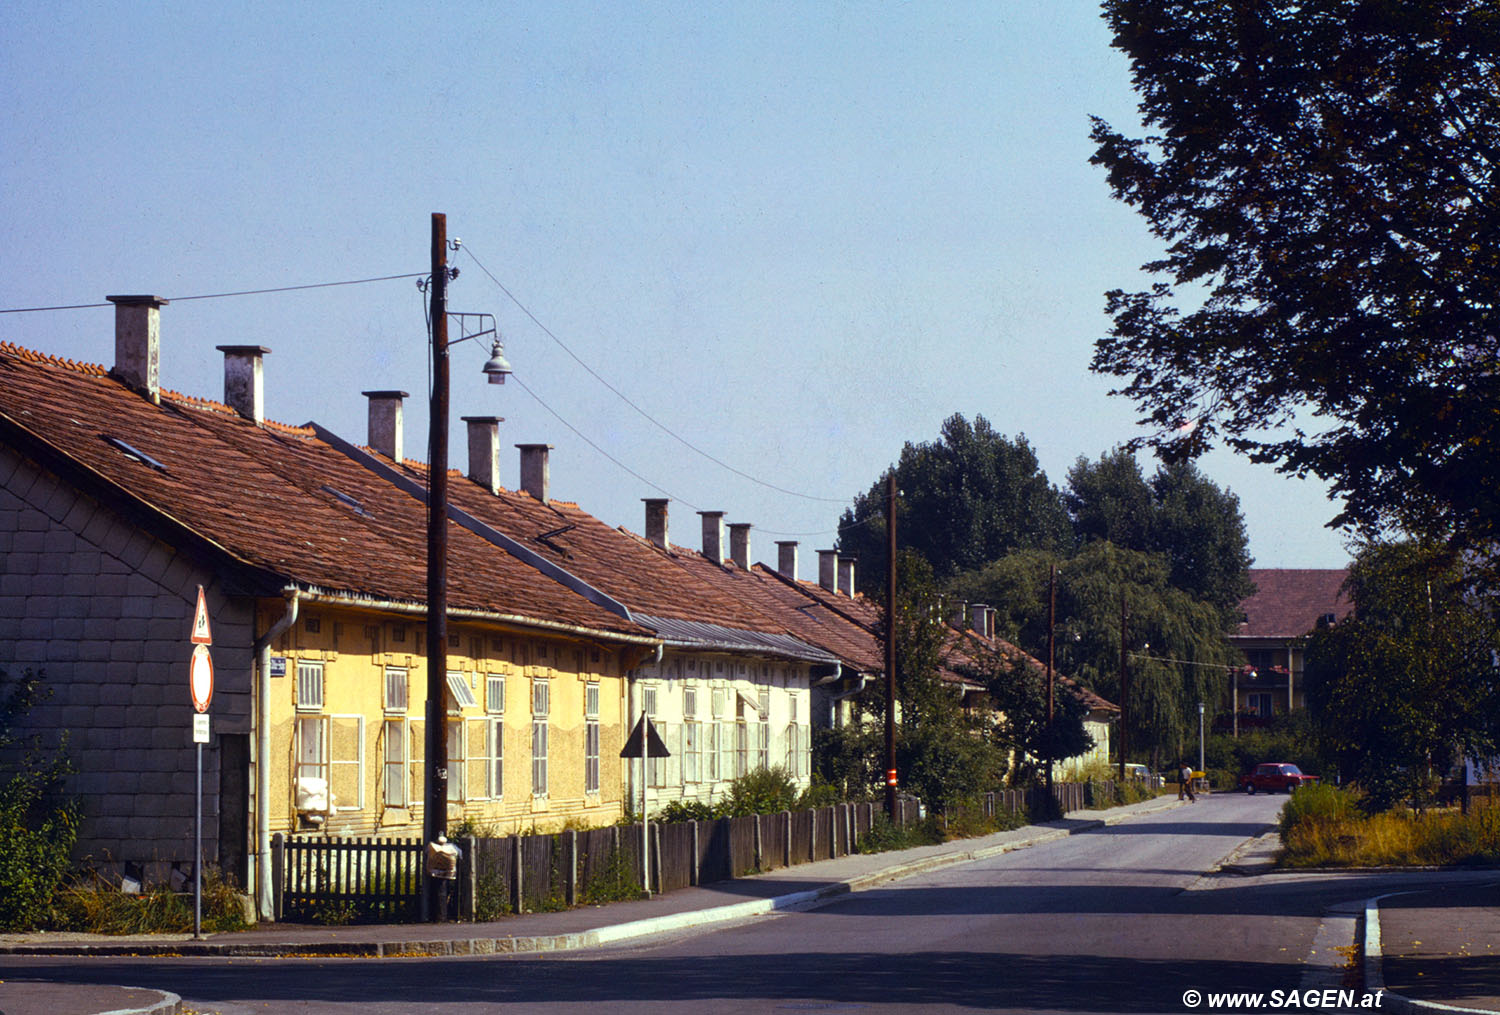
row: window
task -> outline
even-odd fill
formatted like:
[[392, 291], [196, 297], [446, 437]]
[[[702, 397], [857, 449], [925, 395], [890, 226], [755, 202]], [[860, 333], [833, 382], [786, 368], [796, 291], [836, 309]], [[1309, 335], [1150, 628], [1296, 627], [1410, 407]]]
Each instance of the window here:
[[308, 779], [322, 780], [322, 788], [327, 789], [329, 776], [327, 730], [327, 718], [322, 716], [303, 716], [296, 719], [296, 785], [294, 789], [301, 788]]
[[297, 692], [296, 709], [306, 711], [321, 711], [324, 706], [324, 663], [297, 661]]
[[691, 721], [697, 718], [697, 689], [692, 687], [684, 687], [683, 692], [683, 712], [685, 719]]
[[403, 719], [388, 719], [383, 723], [384, 755], [383, 800], [386, 807], [409, 807], [408, 787], [406, 775], [407, 753], [407, 722]]
[[408, 709], [408, 672], [405, 668], [388, 667], [385, 671], [385, 696], [384, 711], [391, 713], [405, 713]]
[[505, 709], [505, 679], [503, 675], [489, 674], [486, 678], [486, 711], [493, 714], [502, 714]]
[[328, 718], [328, 762], [331, 797], [330, 805], [334, 811], [361, 811], [364, 807], [365, 780], [364, 776], [365, 754], [364, 749], [365, 717], [358, 715], [333, 715]]
[[486, 721], [487, 738], [486, 743], [486, 792], [489, 798], [496, 800], [503, 799], [504, 724], [502, 719], [491, 719]]
[[461, 671], [447, 671], [446, 678], [448, 690], [458, 710], [477, 708], [478, 704], [473, 695], [467, 679]]
[[588, 682], [585, 688], [585, 793], [598, 793], [600, 786], [600, 726], [599, 721], [600, 685], [596, 682]]
[[737, 724], [730, 722], [721, 722], [716, 724], [718, 728], [719, 750], [719, 770], [716, 777], [721, 780], [728, 780], [734, 777], [734, 756], [735, 744], [734, 733]]
[[658, 696], [656, 688], [646, 688], [643, 692], [643, 708], [646, 715], [654, 719], [657, 714]]
[[747, 774], [749, 758], [749, 733], [748, 724], [744, 722], [734, 723], [735, 735], [735, 777], [742, 777]]
[[682, 758], [684, 784], [694, 784], [700, 781], [701, 748], [700, 735], [700, 725], [697, 721], [690, 719], [683, 725], [683, 751]]
[[447, 795], [449, 800], [461, 803], [467, 799], [465, 780], [462, 775], [466, 772], [466, 759], [464, 725], [462, 719], [450, 719], [445, 723], [446, 739], [446, 766], [449, 774]]
[[762, 687], [759, 692], [757, 709], [759, 714], [758, 718], [756, 766], [763, 769], [770, 767], [770, 687]]
[[407, 806], [415, 807], [423, 805], [425, 801], [426, 759], [425, 720], [407, 719], [406, 724], [406, 750], [408, 773]]
[[720, 777], [719, 738], [719, 724], [711, 721], [705, 724], [707, 740], [706, 746], [707, 766], [707, 781], [712, 782], [718, 781]]
[[1272, 718], [1272, 695], [1268, 693], [1261, 692], [1247, 694], [1247, 709], [1252, 715], [1265, 719]]
[[798, 724], [798, 697], [791, 693], [787, 698], [789, 718], [787, 729], [787, 751], [786, 768], [793, 778], [802, 778], [807, 774], [803, 767], [803, 755], [801, 744], [800, 728]]
[[534, 678], [532, 682], [532, 782], [533, 796], [545, 798], [548, 794], [548, 714], [550, 710], [550, 684], [546, 678]]

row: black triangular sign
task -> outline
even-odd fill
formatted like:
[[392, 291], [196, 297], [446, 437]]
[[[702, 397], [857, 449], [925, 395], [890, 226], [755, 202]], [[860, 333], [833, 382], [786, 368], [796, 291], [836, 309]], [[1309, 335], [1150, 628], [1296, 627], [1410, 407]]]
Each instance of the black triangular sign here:
[[649, 757], [654, 758], [661, 758], [670, 756], [668, 749], [647, 716], [643, 715], [634, 728], [620, 754], [621, 758], [640, 758], [644, 757], [643, 744], [649, 747]]

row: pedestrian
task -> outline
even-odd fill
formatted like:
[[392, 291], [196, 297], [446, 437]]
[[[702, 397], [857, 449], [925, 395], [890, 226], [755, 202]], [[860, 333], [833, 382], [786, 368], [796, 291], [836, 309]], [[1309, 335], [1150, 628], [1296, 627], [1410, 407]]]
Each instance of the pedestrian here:
[[1196, 802], [1196, 797], [1192, 788], [1193, 772], [1188, 763], [1184, 762], [1180, 766], [1179, 779], [1179, 800], [1185, 795], [1188, 802]]

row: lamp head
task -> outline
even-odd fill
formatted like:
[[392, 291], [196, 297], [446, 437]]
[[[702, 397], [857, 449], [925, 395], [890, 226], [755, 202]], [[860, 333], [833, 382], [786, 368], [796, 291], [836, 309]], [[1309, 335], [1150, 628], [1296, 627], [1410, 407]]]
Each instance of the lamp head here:
[[491, 356], [482, 369], [491, 384], [503, 384], [506, 377], [513, 372], [511, 367], [504, 355], [502, 343], [497, 337], [493, 343]]

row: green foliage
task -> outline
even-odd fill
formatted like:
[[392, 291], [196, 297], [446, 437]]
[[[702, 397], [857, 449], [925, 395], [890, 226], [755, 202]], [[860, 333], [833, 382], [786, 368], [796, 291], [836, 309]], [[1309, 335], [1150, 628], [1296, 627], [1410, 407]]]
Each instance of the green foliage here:
[[[1255, 765], [1266, 762], [1285, 762], [1296, 764], [1303, 772], [1330, 778], [1335, 766], [1321, 753], [1317, 727], [1308, 711], [1303, 709], [1275, 716], [1270, 727], [1263, 729], [1243, 729], [1237, 738], [1227, 733], [1210, 734], [1205, 741], [1205, 763], [1215, 788], [1237, 788], [1239, 776], [1248, 773]], [[1217, 778], [1212, 774], [1218, 771], [1225, 772], [1225, 776]]]
[[725, 799], [722, 816], [735, 817], [753, 814], [769, 814], [794, 809], [800, 791], [784, 766], [753, 769], [732, 781]]
[[[1057, 490], [1049, 483], [1024, 435], [1011, 440], [995, 431], [983, 416], [976, 416], [972, 424], [957, 413], [944, 422], [937, 441], [905, 445], [894, 469], [900, 494], [897, 525], [898, 544], [919, 554], [941, 578], [972, 569], [1022, 547], [1064, 551], [1071, 543], [1071, 529]], [[886, 475], [882, 475], [842, 516], [837, 547], [841, 555], [859, 557], [861, 589], [879, 595], [886, 582]]]
[[1029, 657], [984, 652], [968, 675], [987, 686], [996, 713], [986, 731], [993, 746], [1012, 759], [1011, 785], [1029, 785], [1044, 777], [1047, 758], [1057, 763], [1087, 753], [1095, 744], [1083, 725], [1088, 708], [1069, 683], [1054, 683], [1052, 721], [1048, 722], [1047, 672]]
[[659, 819], [662, 823], [677, 823], [691, 821], [710, 820], [721, 816], [717, 808], [705, 802], [697, 800], [676, 800], [667, 803], [661, 809]]
[[1131, 451], [1119, 448], [1092, 463], [1081, 457], [1070, 471], [1065, 499], [1079, 544], [1102, 540], [1124, 549], [1164, 556], [1168, 562], [1170, 585], [1198, 601], [1212, 605], [1219, 612], [1223, 629], [1230, 630], [1238, 621], [1239, 603], [1253, 590], [1247, 574], [1251, 562], [1244, 522], [1236, 495], [1217, 486], [1191, 463], [1183, 462], [1160, 466], [1148, 483]]
[[945, 841], [939, 823], [933, 818], [899, 827], [893, 824], [883, 811], [877, 811], [873, 817], [871, 830], [860, 836], [857, 845], [857, 853], [870, 854], [937, 844]]
[[[1500, 334], [1500, 259], [1491, 240], [1500, 214], [1500, 182], [1489, 155], [1500, 148], [1500, 23], [1489, 0], [1376, 4], [1361, 0], [1272, 0], [1230, 5], [1217, 0], [1105, 0], [1114, 46], [1129, 58], [1146, 136], [1129, 138], [1096, 119], [1092, 135], [1114, 196], [1140, 212], [1167, 252], [1144, 269], [1159, 280], [1148, 290], [1107, 294], [1113, 330], [1095, 346], [1094, 370], [1119, 378], [1168, 458], [1198, 455], [1219, 441], [1292, 474], [1324, 477], [1342, 508], [1333, 523], [1425, 533], [1488, 553], [1500, 532], [1500, 413], [1500, 374], [1494, 370], [1495, 335]], [[1301, 409], [1319, 420], [1315, 433], [1285, 427]]]
[[1469, 576], [1441, 549], [1417, 543], [1369, 544], [1359, 552], [1347, 585], [1356, 610], [1344, 623], [1314, 633], [1306, 650], [1307, 703], [1325, 744], [1346, 778], [1354, 779], [1367, 795], [1372, 810], [1384, 810], [1403, 800], [1421, 800], [1432, 784], [1462, 756], [1489, 757], [1500, 747], [1500, 686], [1495, 679], [1495, 653], [1500, 650], [1500, 629], [1487, 603], [1471, 597]]
[[1297, 790], [1284, 806], [1279, 825], [1284, 848], [1278, 862], [1291, 867], [1332, 866], [1356, 867], [1402, 865], [1439, 866], [1493, 864], [1500, 860], [1500, 808], [1480, 808], [1466, 815], [1453, 811], [1432, 811], [1416, 814], [1406, 809], [1372, 811], [1370, 799], [1358, 793], [1321, 785]]
[[584, 905], [601, 905], [614, 902], [635, 900], [643, 896], [639, 871], [632, 868], [623, 850], [613, 850], [603, 865], [579, 889], [579, 902]]
[[66, 737], [56, 751], [46, 750], [39, 736], [24, 736], [20, 731], [24, 718], [44, 694], [40, 675], [27, 671], [13, 681], [0, 669], [0, 928], [22, 930], [37, 926], [45, 919], [48, 907], [68, 868], [70, 855], [77, 836], [79, 813], [78, 802], [64, 792], [63, 782], [71, 770], [65, 756]]
[[1163, 556], [1120, 548], [1096, 539], [1066, 561], [1035, 553], [1017, 554], [955, 580], [953, 590], [973, 601], [1002, 605], [1000, 634], [1040, 660], [1047, 657], [1049, 564], [1058, 564], [1055, 652], [1056, 669], [1113, 702], [1121, 704], [1120, 669], [1122, 593], [1128, 613], [1127, 631], [1130, 647], [1129, 760], [1144, 760], [1154, 772], [1196, 740], [1198, 701], [1214, 709], [1225, 696], [1227, 666], [1232, 662], [1222, 631], [1220, 611], [1171, 585], [1171, 562]]

